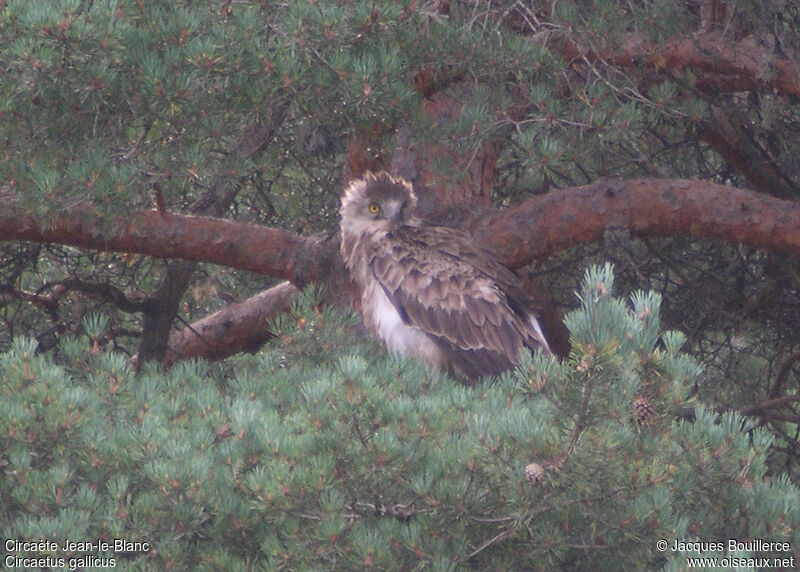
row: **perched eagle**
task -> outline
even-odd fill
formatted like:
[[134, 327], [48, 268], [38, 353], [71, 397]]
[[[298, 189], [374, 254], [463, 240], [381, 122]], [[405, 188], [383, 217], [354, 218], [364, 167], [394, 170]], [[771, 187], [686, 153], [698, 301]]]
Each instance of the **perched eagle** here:
[[345, 191], [341, 204], [341, 254], [353, 280], [360, 290], [362, 314], [366, 326], [386, 343], [390, 351], [416, 358], [442, 369], [471, 378], [500, 373], [514, 366], [523, 347], [551, 352], [535, 313], [517, 275], [501, 264], [493, 254], [476, 244], [469, 235], [454, 229], [427, 224], [415, 216], [416, 197], [409, 181], [380, 172], [352, 182]]

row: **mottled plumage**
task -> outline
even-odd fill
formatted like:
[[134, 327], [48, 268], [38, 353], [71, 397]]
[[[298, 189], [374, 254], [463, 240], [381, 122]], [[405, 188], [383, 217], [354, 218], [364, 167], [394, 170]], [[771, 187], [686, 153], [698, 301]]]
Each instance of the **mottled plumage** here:
[[409, 182], [384, 173], [369, 174], [350, 184], [342, 197], [341, 216], [341, 254], [353, 280], [360, 289], [362, 313], [366, 326], [386, 343], [391, 352], [414, 356], [434, 366], [472, 378], [499, 373], [514, 366], [523, 347], [550, 351], [529, 298], [522, 287], [518, 276], [498, 262], [494, 255], [476, 244], [466, 233], [450, 228], [428, 225], [414, 215], [416, 198]]

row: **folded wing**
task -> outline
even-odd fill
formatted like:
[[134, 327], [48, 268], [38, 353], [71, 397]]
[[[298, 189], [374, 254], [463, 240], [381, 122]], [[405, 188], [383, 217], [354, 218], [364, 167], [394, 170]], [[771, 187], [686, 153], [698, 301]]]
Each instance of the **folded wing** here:
[[493, 255], [475, 245], [469, 236], [459, 231], [443, 227], [403, 227], [385, 240], [373, 243], [368, 252], [370, 269], [405, 322], [424, 331], [441, 349], [452, 368], [469, 377], [497, 374], [516, 365], [522, 347], [549, 349], [532, 305], [515, 274], [497, 262]]

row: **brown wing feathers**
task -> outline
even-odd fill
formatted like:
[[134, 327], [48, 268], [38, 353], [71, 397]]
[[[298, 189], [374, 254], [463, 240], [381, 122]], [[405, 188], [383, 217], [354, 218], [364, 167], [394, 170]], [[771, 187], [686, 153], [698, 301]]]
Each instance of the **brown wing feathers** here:
[[[443, 366], [471, 377], [500, 373], [512, 367], [523, 347], [549, 349], [534, 314], [535, 310], [516, 275], [497, 261], [496, 257], [473, 242], [470, 236], [458, 230], [427, 225], [413, 215], [416, 198], [409, 182], [384, 173], [368, 174], [363, 178], [350, 184], [341, 199], [342, 235], [341, 253], [352, 278], [361, 287], [365, 323], [386, 342], [390, 350], [413, 355], [436, 366]], [[397, 311], [396, 315], [385, 309], [387, 299]]]
[[[373, 243], [370, 265], [373, 273], [405, 321], [426, 331], [453, 363], [467, 375], [474, 377], [498, 373], [512, 367], [523, 344], [533, 348], [537, 345], [528, 332], [527, 317], [513, 309], [520, 304], [515, 300], [510, 303], [508, 294], [497, 281], [480, 268], [494, 264], [468, 242], [469, 238], [458, 231], [436, 227], [429, 227], [424, 229], [406, 228], [384, 243]], [[497, 263], [502, 270], [498, 273], [504, 282], [517, 281], [516, 275]], [[414, 266], [410, 265], [412, 246], [410, 241], [414, 242]], [[513, 290], [517, 284], [507, 284]], [[441, 257], [448, 260], [442, 264]]]

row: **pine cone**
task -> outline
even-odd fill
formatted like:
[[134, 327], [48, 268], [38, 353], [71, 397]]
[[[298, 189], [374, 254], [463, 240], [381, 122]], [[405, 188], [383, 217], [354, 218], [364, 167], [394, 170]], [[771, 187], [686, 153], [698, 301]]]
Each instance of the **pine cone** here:
[[638, 422], [643, 424], [648, 422], [648, 420], [655, 411], [653, 404], [650, 399], [643, 395], [639, 395], [635, 397], [633, 404], [634, 411]]
[[544, 478], [545, 474], [545, 470], [543, 466], [537, 463], [529, 463], [524, 469], [525, 479], [530, 483], [534, 484], [540, 482]]

